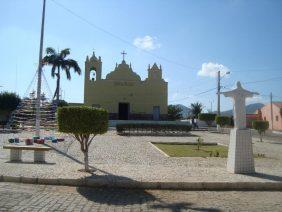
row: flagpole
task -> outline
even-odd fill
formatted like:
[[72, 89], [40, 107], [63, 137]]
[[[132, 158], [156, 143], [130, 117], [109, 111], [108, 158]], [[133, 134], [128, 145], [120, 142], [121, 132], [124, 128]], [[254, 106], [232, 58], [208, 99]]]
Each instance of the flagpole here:
[[42, 20], [41, 27], [40, 43], [39, 58], [38, 68], [37, 72], [38, 76], [37, 85], [37, 90], [36, 109], [36, 136], [40, 136], [40, 119], [41, 121], [40, 112], [41, 94], [41, 87], [42, 69], [42, 62], [43, 46], [44, 32], [45, 14], [45, 10], [46, 0], [43, 0]]

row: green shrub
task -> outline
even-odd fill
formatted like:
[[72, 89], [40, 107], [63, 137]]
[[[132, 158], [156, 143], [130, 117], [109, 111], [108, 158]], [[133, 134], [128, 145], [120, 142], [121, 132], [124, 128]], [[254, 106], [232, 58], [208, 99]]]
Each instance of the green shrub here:
[[57, 104], [58, 107], [62, 107], [69, 106], [67, 102], [64, 100], [59, 100], [59, 102]]
[[205, 121], [208, 126], [210, 127], [212, 125], [213, 121], [215, 121], [216, 114], [210, 113], [200, 113], [198, 117], [200, 119], [198, 120]]
[[58, 108], [58, 130], [61, 132], [73, 134], [76, 139], [80, 142], [82, 152], [84, 153], [85, 170], [89, 172], [88, 153], [89, 147], [94, 137], [99, 134], [103, 134], [107, 132], [108, 126], [108, 112], [103, 109], [94, 108], [82, 106], [80, 107], [71, 106], [67, 107], [62, 107]]
[[262, 137], [265, 132], [269, 127], [269, 123], [268, 121], [264, 121], [256, 120], [252, 122], [252, 125], [255, 130], [257, 130], [260, 136], [260, 140], [262, 143]]
[[150, 134], [175, 132], [176, 133], [187, 133], [191, 130], [191, 126], [186, 124], [178, 124], [158, 123], [128, 123], [126, 124], [118, 124], [116, 125], [116, 129], [118, 134], [122, 134], [126, 132], [127, 131], [130, 133], [150, 133]]
[[0, 111], [6, 111], [10, 112], [16, 109], [19, 104], [21, 100], [19, 96], [15, 93], [7, 92], [1, 92], [0, 95]]
[[173, 120], [171, 121], [180, 120], [182, 117], [182, 110], [179, 106], [175, 105], [168, 105], [168, 120]]
[[20, 104], [21, 100], [19, 96], [17, 94], [8, 92], [1, 92], [0, 95], [0, 120], [1, 124], [0, 125], [5, 125], [8, 121], [12, 111], [16, 109], [19, 104]]
[[227, 116], [216, 116], [215, 119], [216, 124], [217, 124], [221, 127], [227, 126], [231, 124], [231, 118]]

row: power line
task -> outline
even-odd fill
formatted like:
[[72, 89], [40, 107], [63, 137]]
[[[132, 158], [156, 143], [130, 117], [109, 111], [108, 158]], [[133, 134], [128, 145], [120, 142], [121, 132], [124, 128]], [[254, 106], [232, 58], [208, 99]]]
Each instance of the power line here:
[[[54, 0], [51, 1], [55, 3], [55, 4], [63, 9], [69, 13], [87, 24], [93, 28], [102, 32], [136, 49], [140, 50], [145, 53], [159, 59], [167, 62], [173, 64], [177, 65], [181, 67], [195, 70], [199, 70], [201, 67], [190, 66], [188, 65], [177, 62], [162, 56], [160, 56], [151, 52], [147, 50], [138, 48], [129, 41], [109, 31], [98, 25], [93, 23], [87, 19], [78, 14], [72, 10], [68, 8], [62, 4]], [[280, 67], [279, 69], [252, 69], [240, 70], [238, 71], [234, 70], [234, 73], [240, 72], [257, 71], [282, 71]]]
[[253, 81], [245, 82], [242, 84], [253, 84], [258, 83], [271, 81], [275, 80], [282, 79], [282, 76], [278, 76], [280, 77], [271, 78], [263, 80]]
[[144, 49], [141, 49], [137, 47], [130, 42], [115, 34], [93, 23], [88, 20], [80, 15], [76, 13], [72, 10], [66, 7], [62, 4], [54, 0], [52, 0], [55, 4], [62, 8], [74, 16], [87, 24], [92, 27], [122, 42], [136, 49], [140, 50], [145, 53], [159, 59], [185, 68], [194, 69], [198, 69], [198, 68], [190, 66], [185, 65], [175, 61], [169, 59], [155, 54]]
[[[266, 82], [275, 80], [282, 79], [282, 76], [278, 76], [280, 77], [271, 78], [263, 80], [251, 81], [247, 82], [243, 82], [240, 84], [252, 84]], [[216, 89], [217, 88], [213, 88], [208, 90], [207, 90], [203, 92], [198, 93], [191, 96], [195, 96], [210, 92], [211, 91]], [[186, 96], [188, 97], [184, 97], [184, 98], [171, 101], [169, 102], [174, 102], [184, 100], [192, 97], [190, 96]], [[233, 85], [231, 84], [229, 84], [221, 87], [226, 88], [230, 88], [229, 86]], [[277, 96], [273, 96], [275, 97], [282, 98], [278, 96]]]
[[[266, 82], [271, 81], [282, 79], [282, 76], [278, 76], [278, 77], [269, 78], [264, 80], [251, 81], [245, 82], [240, 83], [242, 84], [253, 84]], [[229, 87], [234, 85], [233, 84], [228, 84], [222, 87], [227, 88], [231, 88]]]
[[232, 69], [232, 73], [240, 73], [245, 72], [243, 73], [250, 72], [282, 72], [282, 68], [273, 68], [275, 69], [271, 68], [266, 68], [260, 69], [262, 68], [258, 68], [254, 69], [247, 69], [243, 70], [237, 69]]
[[212, 91], [216, 89], [216, 87], [211, 89], [195, 94], [191, 95], [191, 96], [185, 97], [181, 99], [173, 100], [169, 102], [174, 102], [183, 100], [191, 98], [192, 95], [193, 96], [198, 96]]

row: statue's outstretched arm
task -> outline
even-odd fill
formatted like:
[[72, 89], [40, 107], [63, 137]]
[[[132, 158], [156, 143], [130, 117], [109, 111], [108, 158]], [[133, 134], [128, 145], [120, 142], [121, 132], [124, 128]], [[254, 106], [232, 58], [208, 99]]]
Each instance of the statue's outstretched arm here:
[[234, 95], [234, 91], [229, 91], [225, 92], [220, 92], [220, 94], [222, 94], [226, 97], [233, 97]]

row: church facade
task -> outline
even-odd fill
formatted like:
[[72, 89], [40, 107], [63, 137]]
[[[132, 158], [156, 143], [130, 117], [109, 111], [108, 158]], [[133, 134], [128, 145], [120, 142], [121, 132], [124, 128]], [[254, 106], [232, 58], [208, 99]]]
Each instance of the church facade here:
[[94, 53], [89, 59], [88, 55], [85, 62], [84, 102], [84, 104], [88, 106], [105, 108], [109, 113], [111, 120], [167, 120], [167, 94], [168, 84], [162, 77], [162, 67], [158, 67], [156, 63], [148, 67], [148, 76], [145, 80], [141, 80], [140, 76], [132, 70], [131, 64], [127, 64], [124, 59], [124, 56], [121, 63], [116, 65], [115, 69], [107, 75], [105, 79], [102, 79], [102, 62], [101, 57], [96, 57]]

